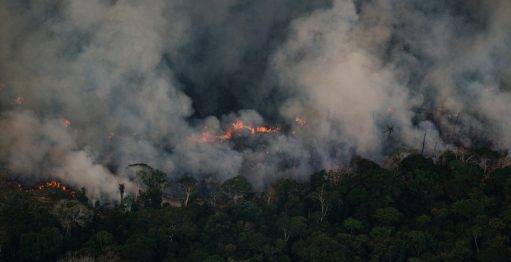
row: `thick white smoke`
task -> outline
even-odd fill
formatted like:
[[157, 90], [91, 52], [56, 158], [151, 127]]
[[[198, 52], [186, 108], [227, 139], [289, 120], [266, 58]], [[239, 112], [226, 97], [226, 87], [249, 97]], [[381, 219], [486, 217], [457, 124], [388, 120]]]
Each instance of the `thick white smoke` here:
[[[283, 85], [294, 90], [295, 96], [290, 98], [281, 108], [283, 114], [291, 118], [296, 115], [305, 115], [316, 128], [306, 135], [306, 139], [314, 138], [323, 141], [317, 148], [329, 151], [331, 146], [349, 148], [355, 153], [376, 158], [381, 154], [385, 141], [391, 138], [383, 130], [384, 125], [395, 127], [398, 138], [406, 147], [416, 148], [422, 143], [424, 131], [429, 133], [429, 144], [442, 144], [436, 131], [424, 129], [432, 125], [426, 121], [412, 125], [413, 109], [419, 107], [423, 101], [420, 94], [412, 94], [406, 85], [405, 72], [392, 61], [384, 61], [382, 48], [389, 42], [392, 33], [391, 24], [369, 7], [358, 15], [352, 1], [335, 1], [333, 8], [326, 11], [320, 11], [301, 19], [296, 20], [293, 24], [289, 41], [281, 47], [275, 58], [276, 70], [281, 72]], [[365, 21], [366, 16], [376, 21]], [[385, 6], [377, 7], [386, 10]], [[325, 151], [325, 158], [329, 157]], [[349, 155], [340, 155], [345, 158]]]
[[[114, 4], [107, 1], [63, 1], [58, 3], [41, 3], [26, 10], [37, 14], [26, 19], [15, 19], [26, 11], [15, 3], [7, 2], [2, 5], [3, 12], [8, 14], [7, 26], [2, 31], [3, 36], [12, 36], [2, 56], [2, 81], [8, 83], [2, 100], [7, 104], [15, 97], [23, 97], [24, 102], [6, 107], [1, 123], [7, 131], [2, 137], [1, 150], [6, 167], [11, 172], [31, 176], [56, 177], [73, 186], [86, 186], [94, 197], [114, 198], [118, 196], [116, 182], [106, 169], [97, 165], [111, 163], [124, 165], [137, 161], [147, 161], [172, 172], [173, 162], [163, 149], [164, 145], [177, 143], [189, 130], [185, 118], [191, 114], [191, 101], [174, 86], [171, 73], [158, 68], [163, 50], [179, 45], [182, 40], [181, 32], [184, 26], [177, 17], [166, 12], [173, 10], [173, 6], [162, 1], [143, 2], [139, 1], [120, 1]], [[23, 41], [17, 41], [17, 33], [23, 36]], [[63, 120], [71, 124], [62, 125]]]
[[[186, 174], [199, 177], [213, 175], [222, 180], [240, 174], [245, 176], [258, 188], [279, 177], [286, 176], [302, 179], [315, 170], [346, 165], [354, 154], [380, 161], [399, 148], [420, 149], [426, 133], [425, 152], [429, 154], [453, 146], [490, 146], [496, 149], [511, 149], [511, 73], [509, 45], [511, 41], [511, 3], [507, 1], [410, 1], [392, 0], [279, 1], [263, 0], [249, 3], [231, 0], [217, 0], [198, 3], [187, 1], [90, 0], [28, 1], [0, 0], [0, 165], [10, 174], [33, 182], [54, 178], [75, 187], [86, 187], [93, 199], [114, 200], [118, 199], [117, 184], [129, 180], [125, 167], [131, 163], [145, 162], [174, 176]], [[224, 133], [237, 118], [249, 125], [277, 124], [282, 128], [281, 133], [255, 136], [244, 133], [234, 140], [203, 143], [197, 139], [206, 130], [215, 136]], [[297, 124], [296, 116], [305, 121]]]

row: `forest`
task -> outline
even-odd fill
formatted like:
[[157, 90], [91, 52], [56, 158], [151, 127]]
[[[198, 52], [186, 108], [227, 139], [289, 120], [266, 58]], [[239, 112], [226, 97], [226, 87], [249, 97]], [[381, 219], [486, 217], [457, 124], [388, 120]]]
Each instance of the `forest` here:
[[487, 150], [458, 151], [445, 151], [435, 158], [428, 158], [416, 153], [398, 154], [383, 167], [367, 159], [354, 158], [349, 168], [321, 171], [313, 174], [303, 181], [281, 178], [268, 185], [263, 192], [255, 192], [251, 184], [241, 175], [220, 182], [209, 176], [198, 179], [188, 176], [170, 180], [164, 172], [141, 163], [138, 173], [142, 187], [136, 196], [126, 193], [123, 185], [119, 185], [120, 203], [111, 206], [95, 203], [87, 198], [87, 189], [83, 188], [74, 194], [51, 186], [40, 190], [24, 190], [4, 184], [0, 191], [0, 261], [506, 261], [511, 255], [511, 167], [505, 154]]

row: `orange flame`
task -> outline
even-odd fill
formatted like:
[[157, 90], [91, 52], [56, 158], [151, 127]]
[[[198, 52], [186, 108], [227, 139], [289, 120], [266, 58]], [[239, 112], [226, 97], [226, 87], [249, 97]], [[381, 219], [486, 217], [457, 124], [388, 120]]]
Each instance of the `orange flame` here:
[[259, 133], [278, 133], [281, 129], [278, 127], [256, 126], [247, 125], [240, 120], [235, 120], [227, 130], [222, 134], [216, 136], [212, 135], [210, 131], [205, 127], [200, 137], [194, 137], [194, 140], [198, 141], [199, 143], [203, 143], [219, 141], [224, 141], [229, 140], [233, 138], [237, 132], [239, 132], [243, 130], [247, 130], [250, 135], [253, 135]]
[[67, 119], [61, 119], [62, 125], [67, 128], [68, 127], [71, 125], [71, 121]]
[[[230, 126], [224, 133], [217, 135], [211, 133], [205, 125], [202, 132], [200, 136], [192, 135], [192, 139], [200, 143], [210, 143], [218, 141], [226, 141], [231, 139], [236, 136], [236, 134], [243, 130], [246, 130], [250, 136], [257, 134], [280, 133], [282, 128], [278, 127], [271, 127], [262, 125], [260, 126], [254, 126], [246, 124], [242, 121], [238, 119], [233, 122]], [[295, 121], [298, 127], [303, 127], [307, 124], [305, 119], [300, 116], [295, 117]], [[296, 134], [296, 130], [292, 130], [292, 134]]]
[[15, 103], [19, 105], [22, 105], [25, 101], [25, 99], [21, 96], [17, 96], [15, 100]]
[[18, 189], [27, 192], [31, 192], [35, 190], [42, 190], [46, 188], [54, 188], [67, 193], [73, 197], [76, 197], [76, 192], [69, 189], [69, 187], [58, 181], [53, 180], [41, 184], [33, 188], [29, 188], [25, 189], [23, 188], [22, 184], [17, 183], [17, 185]]
[[74, 197], [75, 195], [76, 197], [76, 192], [72, 191], [62, 183], [58, 181], [53, 180], [44, 183], [38, 186], [38, 189], [51, 188], [59, 189], [60, 190], [65, 192], [69, 192], [70, 195]]
[[212, 137], [211, 133], [205, 128], [205, 129], [202, 133], [200, 137], [198, 139], [199, 142], [202, 143], [206, 143], [211, 141]]
[[280, 130], [280, 128], [272, 127], [257, 127], [256, 130], [257, 133], [270, 133], [279, 132]]
[[276, 127], [257, 126], [255, 127], [245, 124], [240, 120], [236, 120], [232, 125], [232, 127], [227, 130], [224, 134], [217, 136], [217, 140], [224, 141], [232, 138], [235, 132], [238, 131], [245, 129], [246, 131], [247, 129], [251, 136], [257, 133], [275, 133], [280, 132], [280, 128]]
[[306, 122], [305, 119], [302, 118], [297, 116], [295, 119], [296, 124], [301, 127], [305, 126]]
[[232, 132], [233, 131], [229, 130], [227, 132], [222, 135], [217, 136], [216, 138], [221, 141], [223, 141], [231, 139], [233, 136]]

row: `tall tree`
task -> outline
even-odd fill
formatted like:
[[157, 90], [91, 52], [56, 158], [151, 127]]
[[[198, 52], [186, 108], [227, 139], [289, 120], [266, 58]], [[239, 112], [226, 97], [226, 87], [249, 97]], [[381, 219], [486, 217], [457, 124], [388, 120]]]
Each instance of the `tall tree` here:
[[161, 206], [163, 191], [166, 185], [167, 179], [166, 181], [167, 176], [165, 173], [157, 169], [154, 169], [148, 165], [143, 163], [133, 164], [128, 166], [137, 168], [136, 174], [141, 183], [141, 188], [139, 191], [139, 198], [145, 207], [160, 208]]
[[183, 202], [183, 206], [186, 207], [188, 206], [191, 197], [192, 197], [196, 190], [198, 181], [194, 178], [190, 176], [184, 176], [179, 179], [179, 183], [182, 187], [184, 191], [185, 195]]
[[223, 183], [221, 187], [224, 193], [231, 197], [232, 197], [233, 201], [236, 202], [241, 199], [248, 193], [252, 192], [252, 186], [244, 177], [240, 176], [236, 176], [232, 178], [227, 180]]
[[119, 186], [120, 200], [121, 206], [123, 205], [124, 195], [125, 190], [125, 186], [126, 185], [122, 184], [117, 185]]
[[65, 230], [66, 236], [69, 236], [72, 228], [78, 226], [83, 227], [87, 224], [92, 221], [93, 216], [92, 211], [85, 206], [79, 202], [75, 200], [62, 200], [55, 205], [52, 212], [57, 218], [60, 222], [62, 226]]

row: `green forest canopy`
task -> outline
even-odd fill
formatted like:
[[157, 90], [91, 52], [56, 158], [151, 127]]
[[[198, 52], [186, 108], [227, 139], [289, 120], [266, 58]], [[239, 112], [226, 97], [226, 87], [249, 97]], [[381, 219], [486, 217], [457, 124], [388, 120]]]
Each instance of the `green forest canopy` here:
[[[78, 261], [154, 261], [393, 261], [506, 261], [511, 255], [511, 170], [499, 155], [476, 152], [447, 152], [434, 161], [419, 155], [411, 155], [395, 161], [391, 168], [385, 169], [366, 159], [356, 159], [351, 169], [323, 171], [313, 174], [307, 182], [284, 179], [277, 180], [266, 188], [264, 192], [254, 192], [246, 179], [240, 176], [219, 183], [210, 179], [197, 180], [190, 177], [183, 177], [175, 181], [166, 181], [164, 173], [158, 170], [147, 169], [142, 178], [145, 185], [136, 199], [129, 195], [124, 196], [120, 206], [112, 208], [94, 206], [87, 200], [85, 188], [79, 191], [76, 197], [52, 188], [31, 192], [26, 192], [11, 188], [1, 188], [0, 194], [0, 261]], [[171, 188], [181, 207], [161, 205], [165, 187]]]

